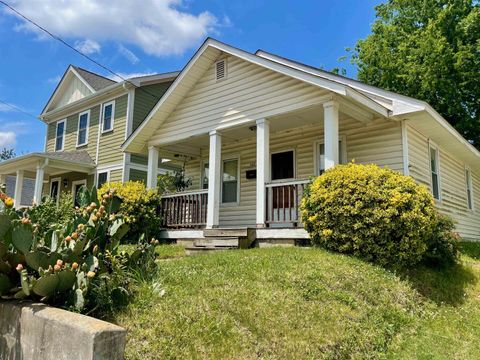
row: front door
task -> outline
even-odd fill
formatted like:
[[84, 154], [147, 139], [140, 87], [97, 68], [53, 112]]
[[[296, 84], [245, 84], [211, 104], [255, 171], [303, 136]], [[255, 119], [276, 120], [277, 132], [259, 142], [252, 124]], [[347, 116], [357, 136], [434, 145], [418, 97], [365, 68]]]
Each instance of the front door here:
[[50, 197], [56, 201], [57, 202], [58, 202], [60, 193], [60, 186], [61, 178], [56, 178], [51, 180], [50, 189]]
[[296, 203], [294, 199], [295, 193], [294, 188], [290, 185], [283, 185], [280, 183], [291, 181], [295, 179], [295, 150], [287, 150], [271, 154], [271, 175], [272, 183], [278, 183], [277, 186], [271, 187], [270, 192], [270, 202], [272, 209], [271, 217], [274, 223], [270, 226], [286, 227], [291, 223], [296, 221], [294, 208]]
[[78, 197], [79, 192], [82, 186], [86, 186], [86, 181], [85, 179], [83, 180], [72, 181], [72, 193], [74, 200], [74, 205], [75, 207], [79, 206]]

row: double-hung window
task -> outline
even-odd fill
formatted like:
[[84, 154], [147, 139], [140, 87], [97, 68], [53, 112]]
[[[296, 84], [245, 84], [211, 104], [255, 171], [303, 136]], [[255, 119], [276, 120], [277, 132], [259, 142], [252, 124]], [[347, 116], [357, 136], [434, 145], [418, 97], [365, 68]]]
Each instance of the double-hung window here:
[[[325, 170], [325, 146], [323, 141], [321, 142], [317, 142], [316, 145], [316, 175], [322, 175]], [[339, 140], [339, 163], [343, 165], [346, 161], [346, 152], [344, 148], [345, 144], [345, 140], [343, 140], [345, 139]]]
[[437, 200], [440, 200], [440, 184], [439, 161], [439, 155], [438, 148], [430, 144], [429, 149], [430, 162], [431, 178], [431, 188], [433, 197]]
[[466, 187], [467, 195], [467, 203], [468, 209], [473, 210], [474, 206], [473, 201], [473, 189], [471, 171], [468, 169], [466, 169], [465, 172]]
[[222, 203], [238, 203], [239, 182], [239, 178], [238, 159], [230, 159], [228, 160], [224, 160], [222, 166]]
[[114, 122], [114, 107], [115, 103], [116, 102], [113, 101], [103, 104], [102, 115], [102, 133], [108, 132], [113, 130]]
[[65, 134], [66, 130], [66, 119], [60, 121], [58, 121], [56, 125], [55, 146], [55, 151], [63, 151], [64, 147]]
[[82, 146], [87, 144], [88, 140], [88, 132], [89, 122], [90, 112], [86, 111], [79, 114], [78, 125], [77, 143], [77, 147]]
[[109, 172], [107, 171], [103, 172], [98, 173], [97, 178], [97, 188], [99, 188], [108, 181], [109, 177]]

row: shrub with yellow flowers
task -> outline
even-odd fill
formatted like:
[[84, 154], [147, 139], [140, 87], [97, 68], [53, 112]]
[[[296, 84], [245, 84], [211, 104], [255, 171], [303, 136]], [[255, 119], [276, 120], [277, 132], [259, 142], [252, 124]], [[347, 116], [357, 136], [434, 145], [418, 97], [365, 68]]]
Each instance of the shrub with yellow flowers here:
[[146, 189], [144, 182], [134, 181], [129, 181], [124, 183], [120, 182], [112, 182], [103, 184], [98, 193], [100, 197], [110, 189], [115, 189], [117, 195], [123, 200], [118, 214], [122, 215], [125, 221], [129, 226], [130, 230], [123, 239], [128, 242], [137, 241], [140, 234], [144, 234], [146, 239], [156, 237], [161, 227], [160, 207], [161, 203], [161, 198], [156, 190], [150, 189]]
[[302, 219], [313, 243], [327, 249], [356, 256], [381, 265], [400, 268], [416, 264], [422, 261], [431, 259], [438, 263], [448, 263], [455, 262], [458, 252], [458, 236], [452, 232], [453, 222], [437, 213], [432, 196], [425, 186], [417, 184], [414, 179], [391, 170], [373, 165], [362, 165], [352, 163], [334, 167], [312, 181], [306, 189], [301, 203]]

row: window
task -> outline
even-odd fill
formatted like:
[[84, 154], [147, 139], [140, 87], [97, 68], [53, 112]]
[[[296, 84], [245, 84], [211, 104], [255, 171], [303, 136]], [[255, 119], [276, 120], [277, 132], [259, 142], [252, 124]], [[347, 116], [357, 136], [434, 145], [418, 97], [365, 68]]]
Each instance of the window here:
[[102, 173], [98, 173], [97, 182], [97, 188], [99, 188], [104, 184], [107, 182], [108, 182], [109, 174], [108, 172], [100, 172]]
[[431, 180], [432, 186], [431, 185], [432, 194], [435, 199], [440, 200], [440, 195], [439, 172], [438, 149], [430, 144], [430, 146], [429, 150], [430, 154]]
[[224, 160], [223, 163], [222, 191], [222, 203], [234, 203], [238, 202], [238, 187], [239, 183], [238, 178], [238, 159], [232, 159], [230, 160]]
[[209, 167], [208, 163], [203, 163], [202, 172], [202, 188], [204, 189], [208, 189], [209, 171]]
[[79, 198], [78, 198], [81, 188], [87, 185], [86, 180], [79, 180], [77, 181], [73, 181], [72, 184], [72, 193], [74, 200], [74, 205], [75, 207], [79, 206]]
[[78, 126], [77, 143], [77, 147], [80, 146], [86, 145], [88, 141], [88, 134], [89, 120], [90, 114], [89, 110], [79, 114]]
[[62, 121], [57, 122], [56, 127], [55, 149], [55, 151], [63, 151], [64, 147], [64, 141], [66, 129], [66, 120], [62, 120]]
[[271, 155], [271, 180], [292, 179], [295, 177], [295, 173], [294, 169], [295, 165], [294, 160], [294, 153], [293, 149], [288, 151], [278, 152]]
[[106, 103], [103, 105], [102, 120], [102, 132], [108, 132], [113, 130], [114, 118], [114, 107], [115, 103], [113, 100], [112, 102]]
[[470, 210], [473, 210], [473, 190], [471, 173], [469, 169], [466, 169], [465, 172], [466, 185], [467, 197], [467, 205]]
[[[317, 175], [321, 175], [325, 170], [325, 147], [323, 141], [321, 142], [316, 143], [316, 150], [317, 154], [316, 161], [316, 173]], [[339, 163], [343, 165], [346, 161], [345, 151], [344, 147], [345, 145], [345, 141], [343, 140], [339, 140]]]

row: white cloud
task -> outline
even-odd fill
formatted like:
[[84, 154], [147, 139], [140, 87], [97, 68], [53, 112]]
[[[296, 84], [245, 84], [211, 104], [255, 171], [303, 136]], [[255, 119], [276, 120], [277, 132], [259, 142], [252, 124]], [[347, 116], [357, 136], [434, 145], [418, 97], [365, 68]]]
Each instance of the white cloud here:
[[152, 72], [145, 72], [127, 73], [117, 72], [118, 76], [111, 75], [107, 77], [115, 81], [121, 81], [124, 79], [128, 79], [138, 77], [147, 76], [156, 74], [158, 73]]
[[139, 62], [139, 58], [130, 50], [121, 44], [119, 44], [118, 50], [120, 54], [133, 64], [137, 64]]
[[58, 75], [47, 79], [47, 82], [51, 84], [55, 84], [59, 83], [62, 77], [61, 75]]
[[[107, 7], [104, 2], [94, 0], [72, 1], [45, 0], [41, 1], [21, 0], [14, 0], [9, 3], [23, 14], [44, 26], [53, 33], [62, 37], [94, 41], [99, 44], [104, 41], [115, 41], [120, 43], [137, 45], [148, 54], [159, 56], [175, 54], [181, 54], [187, 49], [198, 45], [198, 42], [211, 33], [216, 33], [217, 29], [230, 23], [227, 17], [220, 21], [214, 15], [207, 11], [196, 14], [190, 13], [182, 0], [143, 0], [140, 5], [138, 1], [120, 0], [109, 2]], [[44, 35], [32, 25], [19, 18], [20, 24], [15, 28], [37, 32], [43, 39]]]
[[6, 132], [0, 132], [0, 148], [11, 148], [15, 146], [16, 142], [16, 135], [13, 131], [10, 131]]
[[89, 55], [100, 52], [101, 47], [99, 43], [95, 41], [90, 39], [87, 39], [83, 41], [76, 41], [74, 45], [75, 49], [76, 49], [84, 54]]
[[16, 111], [13, 108], [6, 104], [2, 103], [0, 103], [0, 112], [9, 112]]

